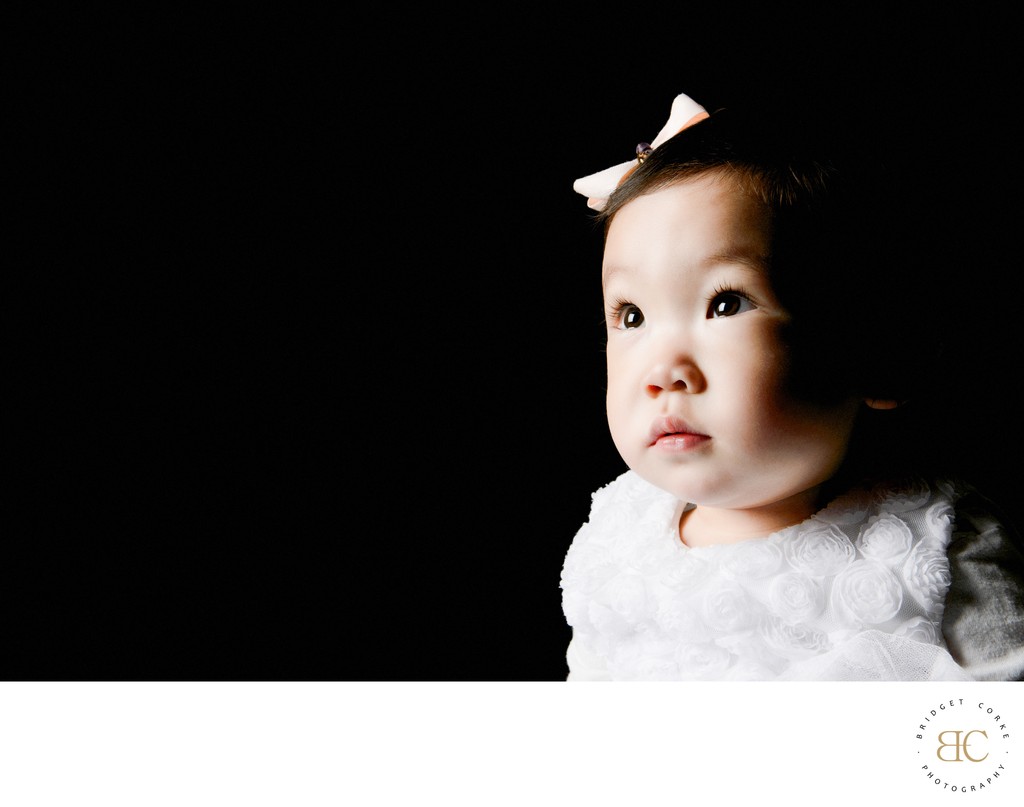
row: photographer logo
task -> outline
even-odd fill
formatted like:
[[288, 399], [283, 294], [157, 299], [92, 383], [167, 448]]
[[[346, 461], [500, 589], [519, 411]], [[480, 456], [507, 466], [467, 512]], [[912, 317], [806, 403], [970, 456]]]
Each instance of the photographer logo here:
[[922, 715], [915, 733], [916, 757], [922, 782], [930, 788], [957, 793], [983, 793], [997, 786], [1006, 777], [1010, 766], [1010, 744], [1012, 737], [1010, 722], [997, 705], [976, 699], [952, 698], [936, 704]]

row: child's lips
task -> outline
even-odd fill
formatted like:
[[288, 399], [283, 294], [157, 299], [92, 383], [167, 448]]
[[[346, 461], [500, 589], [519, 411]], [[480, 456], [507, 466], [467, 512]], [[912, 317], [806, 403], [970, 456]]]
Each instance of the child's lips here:
[[662, 417], [655, 420], [649, 431], [650, 446], [669, 451], [689, 451], [710, 440], [710, 436], [697, 430], [682, 419], [677, 417]]

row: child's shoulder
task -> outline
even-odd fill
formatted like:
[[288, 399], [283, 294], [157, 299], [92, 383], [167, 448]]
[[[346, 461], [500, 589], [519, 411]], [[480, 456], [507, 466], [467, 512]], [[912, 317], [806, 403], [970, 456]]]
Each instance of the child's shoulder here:
[[620, 503], [640, 501], [651, 501], [664, 498], [675, 499], [670, 494], [648, 482], [632, 470], [627, 470], [592, 493], [592, 508], [606, 506], [615, 503]]
[[948, 550], [950, 584], [943, 616], [943, 633], [952, 656], [975, 678], [981, 680], [1024, 680], [1024, 554], [1019, 531], [996, 502], [985, 493], [968, 485], [956, 503], [953, 539]]
[[994, 500], [967, 479], [954, 477], [939, 477], [928, 479], [921, 477], [911, 477], [893, 481], [877, 482], [871, 486], [852, 491], [836, 499], [829, 507], [837, 507], [851, 501], [867, 501], [877, 514], [889, 512], [909, 512], [923, 508], [934, 511], [948, 510], [957, 532], [980, 532], [997, 527], [1004, 529], [1011, 534], [1016, 533], [1002, 509]]
[[616, 556], [646, 551], [648, 546], [662, 542], [666, 533], [672, 531], [683, 503], [671, 494], [653, 485], [631, 470], [627, 470], [592, 493], [589, 516], [579, 529], [573, 543], [575, 550], [584, 545], [610, 550]]

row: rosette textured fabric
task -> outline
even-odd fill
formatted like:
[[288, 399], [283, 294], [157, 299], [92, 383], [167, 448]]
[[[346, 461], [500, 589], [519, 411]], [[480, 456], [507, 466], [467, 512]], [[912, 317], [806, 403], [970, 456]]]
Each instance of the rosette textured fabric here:
[[[561, 577], [563, 611], [574, 633], [567, 652], [570, 680], [971, 680], [976, 677], [1013, 678], [1023, 659], [1013, 659], [1013, 647], [987, 650], [960, 645], [969, 639], [943, 622], [952, 580], [949, 551], [954, 539], [989, 539], [993, 521], [957, 519], [957, 505], [969, 489], [956, 483], [914, 481], [899, 489], [858, 490], [842, 496], [804, 522], [761, 539], [689, 549], [679, 538], [678, 523], [685, 505], [629, 470], [593, 495], [590, 518], [578, 531], [567, 553]], [[990, 663], [989, 677], [971, 672], [971, 663], [983, 670]], [[1021, 596], [1015, 579], [1006, 597]], [[947, 643], [944, 629], [954, 636], [953, 648]]]

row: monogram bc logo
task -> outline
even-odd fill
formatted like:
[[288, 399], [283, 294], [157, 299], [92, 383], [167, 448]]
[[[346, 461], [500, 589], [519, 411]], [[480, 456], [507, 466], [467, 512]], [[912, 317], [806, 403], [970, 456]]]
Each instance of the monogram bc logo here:
[[[988, 752], [980, 757], [971, 756], [968, 749], [971, 744], [972, 735], [979, 734], [987, 738], [987, 732], [979, 729], [973, 729], [965, 732], [961, 730], [948, 730], [940, 732], [938, 736], [939, 744], [936, 754], [939, 759], [945, 762], [959, 762], [964, 761], [981, 762], [988, 758]], [[951, 758], [943, 756], [943, 750], [951, 747], [955, 748], [955, 756]], [[954, 735], [954, 742], [948, 742], [944, 739], [947, 735]]]

